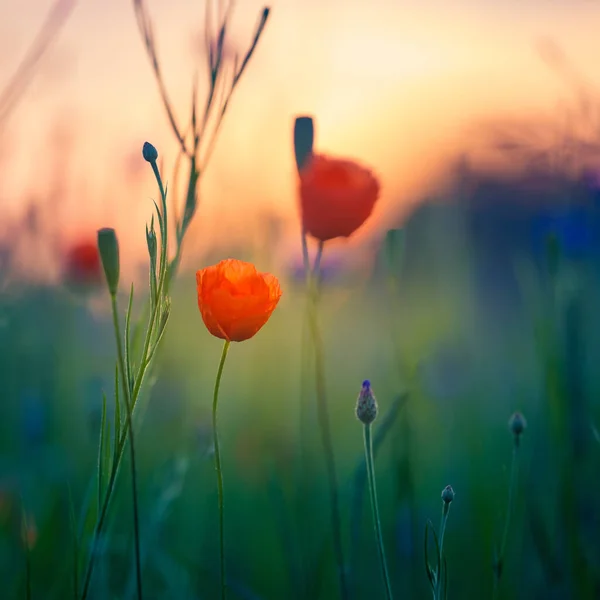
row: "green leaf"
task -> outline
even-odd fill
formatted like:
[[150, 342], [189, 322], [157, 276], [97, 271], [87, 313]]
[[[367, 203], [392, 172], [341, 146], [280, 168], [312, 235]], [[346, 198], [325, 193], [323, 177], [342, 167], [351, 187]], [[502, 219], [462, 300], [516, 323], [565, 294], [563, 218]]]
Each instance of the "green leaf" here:
[[130, 341], [130, 333], [134, 286], [132, 282], [131, 286], [128, 307], [126, 315], [125, 330], [125, 340], [124, 355], [126, 374], [128, 388], [131, 394], [134, 385], [133, 376], [134, 369], [132, 363]]
[[110, 419], [106, 418], [106, 422], [104, 430], [105, 432], [104, 434], [105, 438], [103, 444], [104, 455], [102, 461], [104, 473], [103, 477], [103, 481], [107, 482], [109, 478], [112, 467], [111, 454], [112, 456], [111, 447], [111, 426]]
[[159, 224], [159, 228], [161, 235], [161, 243], [164, 238], [165, 232], [164, 222], [163, 217], [159, 208], [156, 202], [153, 199], [153, 201], [156, 211], [158, 218]]
[[119, 395], [119, 372], [118, 363], [116, 363], [115, 368], [115, 411], [114, 434], [113, 463], [113, 465], [116, 465], [118, 460], [118, 451], [120, 443], [121, 433], [121, 415]]
[[[435, 592], [440, 581], [441, 571], [441, 559], [442, 561], [440, 550], [438, 536], [433, 525], [429, 519], [426, 521], [425, 534], [425, 539], [424, 543], [426, 571], [433, 591]], [[428, 546], [429, 542], [429, 532], [430, 530], [434, 540], [436, 551], [436, 557], [437, 565], [435, 569], [432, 569], [429, 562], [429, 550]]]
[[[133, 331], [131, 347], [131, 356], [138, 356], [141, 350], [142, 336], [142, 331], [147, 328], [147, 324], [149, 316], [154, 309], [154, 304], [150, 298], [151, 302], [144, 302], [141, 312], [133, 327]], [[134, 379], [134, 387], [135, 385], [135, 377]]]
[[433, 536], [436, 548], [437, 565], [436, 572], [436, 580], [439, 581], [440, 577], [441, 570], [442, 564], [442, 560], [438, 536], [435, 530], [431, 524], [431, 529]]
[[157, 277], [156, 273], [157, 257], [157, 247], [156, 236], [154, 226], [154, 214], [151, 219], [150, 230], [146, 225], [146, 234], [148, 250], [150, 262], [150, 300], [151, 310], [154, 310], [157, 300]]
[[84, 542], [95, 527], [96, 523], [96, 515], [93, 510], [95, 503], [93, 502], [94, 494], [94, 478], [91, 478], [88, 485], [84, 498], [79, 519], [78, 532], [78, 538], [80, 541], [80, 547], [85, 546]]
[[432, 588], [435, 589], [435, 582], [434, 578], [435, 576], [429, 562], [428, 556], [429, 552], [428, 546], [429, 542], [429, 528], [431, 523], [428, 519], [425, 526], [424, 545], [424, 552], [425, 566], [428, 579]]
[[162, 197], [163, 212], [162, 216], [163, 220], [163, 228], [161, 232], [161, 270], [159, 274], [159, 281], [164, 280], [168, 263], [168, 249], [167, 245], [168, 243], [167, 238], [168, 234], [167, 219], [167, 206], [168, 184], [164, 188], [164, 194]]
[[97, 487], [98, 505], [100, 508], [102, 501], [102, 495], [104, 476], [104, 455], [105, 457], [104, 446], [106, 437], [105, 433], [106, 417], [106, 396], [103, 392], [102, 410], [100, 427], [99, 444], [97, 460]]

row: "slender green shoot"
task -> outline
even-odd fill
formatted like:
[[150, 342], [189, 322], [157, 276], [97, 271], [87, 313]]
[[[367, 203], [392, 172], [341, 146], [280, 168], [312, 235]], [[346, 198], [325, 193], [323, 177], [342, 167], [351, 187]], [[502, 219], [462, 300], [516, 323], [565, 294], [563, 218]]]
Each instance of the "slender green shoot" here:
[[217, 421], [217, 411], [219, 390], [224, 366], [227, 355], [230, 345], [229, 341], [225, 340], [217, 372], [214, 389], [212, 413], [212, 421], [214, 442], [215, 460], [215, 468], [217, 475], [219, 519], [219, 537], [220, 575], [221, 600], [225, 600], [227, 591], [225, 563], [224, 517], [223, 498], [223, 484], [220, 448], [218, 436]]
[[385, 552], [378, 504], [375, 473], [374, 469], [373, 446], [371, 424], [368, 423], [363, 426], [365, 456], [373, 519], [377, 542], [378, 552], [381, 570], [386, 592], [386, 598], [389, 600], [393, 599], [392, 591]]

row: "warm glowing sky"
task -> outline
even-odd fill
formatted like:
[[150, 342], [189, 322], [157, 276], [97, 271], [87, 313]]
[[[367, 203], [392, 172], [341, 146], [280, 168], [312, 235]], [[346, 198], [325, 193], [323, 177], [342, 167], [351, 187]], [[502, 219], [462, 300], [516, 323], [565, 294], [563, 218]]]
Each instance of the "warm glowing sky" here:
[[[292, 220], [295, 210], [291, 127], [295, 113], [316, 114], [318, 125], [317, 144], [321, 149], [362, 159], [381, 175], [385, 192], [372, 226], [399, 204], [408, 200], [434, 175], [442, 159], [459, 149], [465, 127], [474, 119], [490, 115], [550, 112], [569, 91], [541, 59], [535, 45], [544, 37], [556, 41], [591, 83], [600, 84], [598, 31], [600, 27], [600, 3], [589, 0], [335, 0], [274, 0], [266, 33], [236, 95], [203, 188], [204, 198], [195, 232], [205, 245], [216, 235], [206, 223], [217, 215], [233, 230], [243, 231], [256, 207], [273, 209]], [[159, 103], [156, 87], [137, 30], [130, 0], [80, 0], [18, 111], [13, 115], [0, 146], [1, 208], [23, 206], [23, 197], [35, 192], [43, 196], [64, 169], [64, 202], [58, 214], [68, 232], [109, 224], [139, 231], [150, 211], [149, 196], [157, 196], [151, 175], [138, 153], [145, 138], [153, 142], [171, 167], [176, 148]], [[202, 30], [203, 4], [202, 0], [148, 0], [170, 89], [181, 122], [187, 119], [193, 63], [205, 64], [194, 52], [193, 36]], [[7, 80], [44, 17], [51, 0], [0, 0], [0, 85]], [[256, 0], [237, 0], [236, 42], [244, 49], [262, 5]], [[55, 154], [57, 131], [70, 123], [72, 151], [65, 159]], [[136, 248], [144, 245], [143, 233], [128, 243]]]

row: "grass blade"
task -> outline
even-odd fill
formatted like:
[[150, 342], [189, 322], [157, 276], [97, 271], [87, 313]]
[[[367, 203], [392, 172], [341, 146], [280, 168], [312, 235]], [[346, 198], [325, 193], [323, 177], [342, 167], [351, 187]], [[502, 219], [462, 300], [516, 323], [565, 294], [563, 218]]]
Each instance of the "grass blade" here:
[[118, 363], [116, 363], [115, 368], [115, 411], [114, 434], [114, 438], [113, 469], [118, 461], [118, 451], [120, 443], [121, 433], [121, 415], [119, 395], [119, 372]]
[[131, 394], [133, 390], [133, 374], [134, 370], [131, 363], [130, 342], [130, 328], [132, 308], [133, 301], [134, 287], [132, 282], [130, 291], [128, 307], [126, 315], [125, 328], [125, 338], [124, 357], [125, 363], [127, 384]]
[[97, 461], [97, 486], [98, 506], [100, 506], [102, 502], [102, 495], [104, 476], [104, 459], [105, 453], [104, 449], [106, 434], [105, 436], [106, 420], [106, 396], [103, 392], [102, 411], [100, 429], [98, 454]]
[[428, 579], [433, 589], [435, 585], [434, 578], [434, 574], [429, 562], [428, 556], [429, 552], [428, 543], [429, 545], [429, 528], [433, 526], [428, 519], [425, 526], [424, 545], [424, 554], [425, 566]]

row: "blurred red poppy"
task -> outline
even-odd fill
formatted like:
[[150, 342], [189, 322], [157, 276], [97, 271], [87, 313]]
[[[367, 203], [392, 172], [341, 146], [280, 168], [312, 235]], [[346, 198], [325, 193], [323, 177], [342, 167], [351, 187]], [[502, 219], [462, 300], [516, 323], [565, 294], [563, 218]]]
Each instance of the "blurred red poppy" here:
[[258, 272], [253, 264], [235, 259], [226, 259], [216, 265], [205, 268], [196, 272], [198, 304], [204, 323], [211, 334], [221, 339], [239, 342], [253, 337], [267, 322], [278, 303], [282, 293], [277, 278], [271, 274]]
[[94, 286], [102, 283], [103, 273], [99, 252], [95, 242], [84, 241], [73, 245], [67, 249], [64, 259], [64, 276], [67, 283], [78, 286]]
[[299, 172], [300, 176], [299, 191], [303, 227], [306, 233], [323, 242], [338, 237], [349, 237], [364, 223], [371, 214], [380, 192], [380, 183], [370, 170], [353, 161], [329, 157], [321, 154], [313, 154]]

